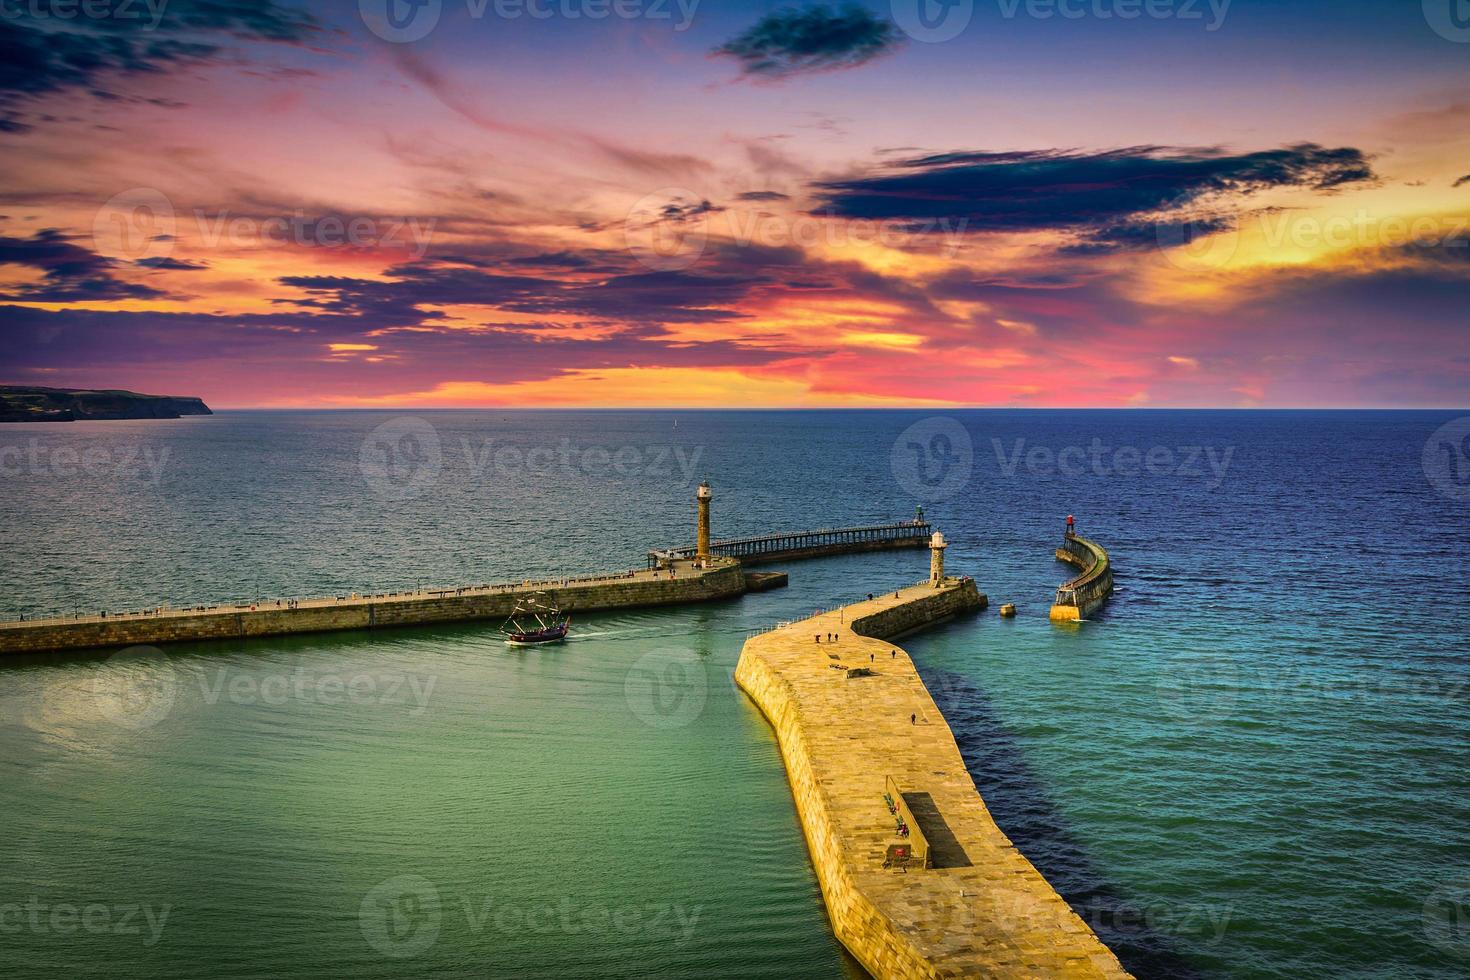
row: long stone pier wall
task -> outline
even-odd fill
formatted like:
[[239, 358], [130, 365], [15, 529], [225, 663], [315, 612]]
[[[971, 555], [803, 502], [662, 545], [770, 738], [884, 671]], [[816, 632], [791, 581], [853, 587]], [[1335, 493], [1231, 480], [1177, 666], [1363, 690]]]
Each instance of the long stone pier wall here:
[[509, 615], [518, 599], [536, 591], [547, 593], [565, 612], [700, 602], [739, 595], [746, 591], [746, 580], [738, 561], [713, 558], [709, 568], [699, 568], [692, 562], [678, 562], [673, 577], [667, 571], [642, 571], [556, 581], [337, 599], [304, 600], [292, 607], [269, 604], [212, 608], [202, 611], [166, 610], [154, 615], [131, 615], [0, 624], [0, 655], [77, 649], [265, 636], [479, 620], [499, 620]]
[[1076, 566], [1082, 571], [1059, 587], [1048, 618], [1057, 621], [1075, 621], [1084, 619], [1103, 604], [1113, 590], [1113, 576], [1109, 557], [1105, 549], [1090, 540], [1069, 533], [1055, 553], [1057, 559]]
[[[885, 640], [987, 604], [971, 580], [950, 578], [937, 587], [927, 582], [807, 619], [749, 639], [745, 645], [734, 677], [775, 729], [803, 830], [836, 937], [877, 978], [986, 977], [1127, 977], [1120, 963], [996, 826], [967, 771], [952, 734], [906, 653]], [[932, 869], [884, 867], [890, 844], [904, 844], [883, 794], [891, 778], [929, 845]]]

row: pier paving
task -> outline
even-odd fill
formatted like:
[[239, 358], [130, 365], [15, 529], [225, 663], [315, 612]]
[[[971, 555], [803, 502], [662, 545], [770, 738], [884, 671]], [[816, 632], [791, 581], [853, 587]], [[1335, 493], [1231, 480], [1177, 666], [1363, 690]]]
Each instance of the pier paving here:
[[[890, 639], [954, 615], [983, 607], [987, 601], [971, 580], [947, 578], [937, 585], [926, 582], [837, 609], [750, 638], [744, 646], [735, 677], [774, 727], [834, 933], [875, 977], [1128, 977], [1121, 964], [994, 823], [964, 764], [952, 734], [907, 654]], [[897, 785], [932, 853], [933, 868], [883, 866], [890, 845], [913, 842], [899, 835], [883, 793], [890, 777]], [[870, 668], [871, 676], [849, 676], [851, 668]]]

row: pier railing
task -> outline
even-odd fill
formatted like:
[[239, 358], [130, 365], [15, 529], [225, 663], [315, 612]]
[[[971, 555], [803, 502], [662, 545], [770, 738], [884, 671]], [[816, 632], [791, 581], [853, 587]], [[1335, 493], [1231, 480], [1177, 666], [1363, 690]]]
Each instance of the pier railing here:
[[[823, 549], [859, 551], [885, 547], [921, 547], [927, 544], [932, 533], [932, 527], [928, 522], [917, 520], [896, 523], [781, 533], [752, 537], [717, 540], [711, 543], [711, 555], [743, 560], [780, 558]], [[648, 568], [655, 568], [671, 559], [689, 559], [696, 555], [696, 546], [648, 550]]]
[[486, 583], [452, 587], [416, 588], [372, 592], [352, 591], [329, 596], [264, 598], [241, 600], [218, 600], [184, 605], [166, 604], [141, 609], [109, 610], [92, 613], [76, 613], [34, 614], [21, 617], [0, 619], [0, 628], [148, 620], [190, 616], [202, 613], [246, 612], [270, 609], [310, 608], [353, 605], [396, 599], [446, 598], [453, 596], [504, 594], [529, 588], [546, 590], [635, 579], [650, 575], [650, 570], [629, 570], [609, 573], [566, 575], [549, 578], [529, 578], [514, 582]]

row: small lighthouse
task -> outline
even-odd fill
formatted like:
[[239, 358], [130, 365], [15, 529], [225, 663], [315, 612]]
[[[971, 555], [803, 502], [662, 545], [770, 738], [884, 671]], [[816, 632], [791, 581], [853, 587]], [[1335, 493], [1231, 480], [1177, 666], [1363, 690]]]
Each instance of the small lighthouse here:
[[697, 489], [696, 497], [698, 512], [697, 521], [696, 560], [704, 561], [710, 557], [710, 506], [712, 498], [712, 492], [708, 481], [703, 481]]
[[944, 550], [948, 546], [941, 532], [935, 531], [930, 539], [931, 563], [930, 582], [936, 588], [941, 585], [944, 579]]

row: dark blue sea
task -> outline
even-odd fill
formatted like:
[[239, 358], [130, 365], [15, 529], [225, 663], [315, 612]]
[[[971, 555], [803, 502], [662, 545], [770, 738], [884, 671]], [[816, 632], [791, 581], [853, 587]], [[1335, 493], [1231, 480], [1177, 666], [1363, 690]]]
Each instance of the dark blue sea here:
[[[0, 617], [396, 590], [642, 566], [647, 548], [693, 543], [695, 485], [710, 480], [717, 538], [910, 519], [918, 507], [949, 538], [948, 570], [976, 578], [992, 609], [906, 639], [998, 823], [1140, 978], [1467, 977], [1470, 962], [1470, 411], [1033, 411], [926, 412], [235, 412], [169, 421], [49, 423], [0, 427]], [[0, 666], [0, 961], [7, 976], [858, 977], [862, 972], [832, 940], [770, 729], [729, 680], [746, 631], [925, 576], [927, 553], [893, 552], [789, 564], [790, 588], [700, 607], [587, 615], [564, 648], [508, 651], [490, 623], [182, 646], [162, 652], [33, 657]], [[1112, 554], [1118, 591], [1090, 621], [1068, 629], [1046, 620], [1053, 589], [1071, 572], [1053, 558], [1067, 515]]]

